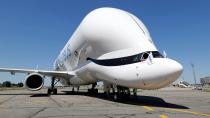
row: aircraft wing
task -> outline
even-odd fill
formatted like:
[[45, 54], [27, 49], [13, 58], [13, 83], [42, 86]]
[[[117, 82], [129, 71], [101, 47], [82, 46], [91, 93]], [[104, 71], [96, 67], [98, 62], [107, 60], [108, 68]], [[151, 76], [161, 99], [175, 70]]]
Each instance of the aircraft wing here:
[[75, 74], [74, 72], [70, 71], [52, 71], [40, 70], [24, 69], [20, 69], [4, 68], [0, 68], [0, 72], [9, 72], [13, 75], [16, 73], [24, 73], [28, 74], [32, 73], [36, 73], [40, 74], [44, 76], [54, 77], [61, 78], [70, 78], [74, 76]]

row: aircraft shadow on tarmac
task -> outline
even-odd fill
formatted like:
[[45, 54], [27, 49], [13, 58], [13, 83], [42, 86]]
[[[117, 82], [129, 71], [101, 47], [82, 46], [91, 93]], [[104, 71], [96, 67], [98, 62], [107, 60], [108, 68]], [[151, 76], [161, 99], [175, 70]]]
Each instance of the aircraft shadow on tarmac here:
[[[188, 107], [181, 105], [170, 103], [169, 103], [165, 101], [161, 98], [152, 96], [139, 96], [135, 97], [131, 95], [130, 99], [126, 100], [121, 100], [117, 101], [117, 102], [125, 104], [135, 105], [142, 106], [146, 106], [157, 107], [168, 108], [185, 109], [189, 109]], [[61, 91], [64, 93], [59, 93], [56, 95], [80, 95], [85, 96], [92, 97], [105, 100], [112, 101], [114, 100], [106, 97], [104, 93], [99, 93], [96, 95], [91, 95], [86, 92], [79, 92], [65, 91]], [[30, 95], [30, 97], [49, 97], [50, 95], [43, 93], [13, 93], [3, 94], [5, 93], [0, 93], [0, 95]]]
[[[122, 100], [118, 101], [117, 102], [125, 104], [135, 105], [142, 106], [160, 107], [164, 108], [168, 108], [183, 109], [188, 109], [190, 108], [182, 105], [181, 105], [170, 103], [169, 103], [165, 101], [161, 98], [152, 96], [140, 96], [134, 97], [132, 94], [130, 98], [131, 99], [126, 100]], [[70, 91], [61, 91], [68, 95], [82, 95], [86, 96], [93, 97], [105, 100], [113, 101], [113, 99], [109, 98], [106, 97], [104, 93], [99, 93], [96, 95], [91, 95], [86, 92], [74, 92], [74, 93]]]

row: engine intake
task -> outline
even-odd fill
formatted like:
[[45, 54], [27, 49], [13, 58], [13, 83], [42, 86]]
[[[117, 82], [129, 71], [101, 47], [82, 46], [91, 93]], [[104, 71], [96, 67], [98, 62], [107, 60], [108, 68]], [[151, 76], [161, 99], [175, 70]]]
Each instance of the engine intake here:
[[25, 87], [29, 90], [34, 91], [38, 91], [39, 90], [43, 87], [44, 83], [43, 77], [41, 75], [37, 73], [33, 73], [28, 76], [27, 77], [25, 83]]

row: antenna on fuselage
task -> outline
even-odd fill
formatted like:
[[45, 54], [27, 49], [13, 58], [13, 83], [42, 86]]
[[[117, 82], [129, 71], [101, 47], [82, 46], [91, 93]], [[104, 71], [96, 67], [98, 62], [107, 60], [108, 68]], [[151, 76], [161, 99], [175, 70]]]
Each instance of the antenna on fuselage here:
[[154, 59], [152, 52], [150, 52], [148, 57], [147, 60], [148, 65], [149, 64], [153, 64], [153, 57]]
[[164, 58], [167, 58], [167, 54], [164, 50], [163, 53]]
[[35, 70], [38, 70], [38, 66], [39, 67], [37, 63]]

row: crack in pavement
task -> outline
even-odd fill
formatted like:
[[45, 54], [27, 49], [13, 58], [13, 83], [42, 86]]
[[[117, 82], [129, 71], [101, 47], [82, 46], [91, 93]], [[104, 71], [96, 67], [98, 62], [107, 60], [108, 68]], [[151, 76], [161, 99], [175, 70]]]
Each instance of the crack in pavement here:
[[95, 98], [102, 103], [103, 103], [117, 107], [119, 107], [121, 103], [113, 102], [115, 101], [111, 101], [107, 100], [109, 101], [105, 100], [99, 99]]
[[[97, 118], [97, 116], [104, 116], [109, 118], [113, 118], [113, 116], [110, 116], [110, 114], [97, 114], [95, 115], [62, 115], [48, 116], [36, 117], [39, 118], [48, 118], [61, 117], [82, 117], [87, 116], [95, 118], [96, 117]], [[117, 116], [124, 116], [119, 118], [125, 118], [130, 116], [134, 116], [134, 114], [111, 114], [114, 115], [114, 117]]]
[[108, 115], [104, 115], [104, 116], [109, 118], [113, 118], [113, 117]]
[[51, 97], [47, 97], [52, 101], [59, 107], [64, 107], [62, 105], [50, 96]]
[[70, 105], [69, 103], [67, 107], [69, 108], [73, 106], [74, 104], [75, 103], [70, 103]]
[[34, 117], [48, 108], [45, 107], [43, 108], [42, 108], [36, 112], [27, 117], [27, 118], [31, 118]]
[[127, 118], [133, 116], [135, 116], [135, 114], [125, 114], [123, 115], [119, 114], [117, 115], [111, 115], [113, 116], [108, 115], [104, 115], [104, 116], [109, 118], [113, 118], [117, 116], [122, 116], [118, 118]]
[[4, 104], [4, 103], [9, 101], [17, 96], [18, 95], [13, 95], [15, 96], [10, 97], [7, 99], [1, 102], [0, 101], [0, 105]]
[[135, 116], [135, 114], [131, 114], [127, 115], [120, 118], [127, 118], [133, 116]]
[[[53, 99], [51, 95], [48, 97], [47, 98], [52, 101], [59, 107], [63, 107], [61, 104], [54, 99]], [[39, 91], [39, 93], [43, 94], [43, 92]], [[46, 108], [46, 107], [45, 106], [45, 108]]]

